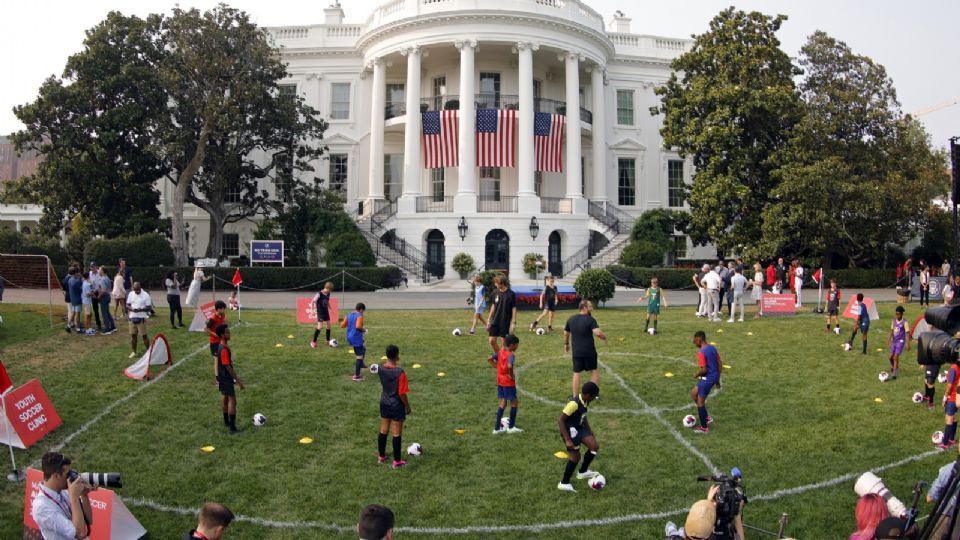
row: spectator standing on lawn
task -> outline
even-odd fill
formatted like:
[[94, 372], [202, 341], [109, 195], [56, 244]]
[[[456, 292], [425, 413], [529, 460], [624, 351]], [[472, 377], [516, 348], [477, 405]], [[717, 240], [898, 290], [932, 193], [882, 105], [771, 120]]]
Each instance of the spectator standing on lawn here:
[[705, 306], [706, 308], [706, 289], [703, 287], [702, 282], [703, 278], [706, 273], [706, 269], [709, 265], [704, 265], [699, 272], [695, 273], [692, 277], [694, 283], [697, 288], [699, 295], [699, 300], [696, 315], [699, 318], [706, 315]]
[[189, 306], [191, 306], [195, 309], [199, 309], [200, 301], [200, 293], [202, 284], [212, 278], [212, 276], [205, 276], [203, 269], [198, 266], [194, 270], [192, 279], [189, 286], [185, 302]]
[[715, 270], [720, 277], [720, 281], [718, 301], [715, 309], [719, 315], [722, 311], [725, 297], [729, 298], [730, 274], [729, 269], [722, 259], [715, 268]]
[[920, 287], [920, 305], [923, 306], [925, 301], [928, 308], [929, 306], [930, 270], [921, 259], [919, 266], [919, 276], [918, 276]]
[[796, 299], [795, 307], [799, 309], [802, 307], [802, 292], [804, 272], [804, 268], [799, 260], [794, 260], [794, 282], [793, 286], [795, 294], [795, 301]]
[[125, 311], [126, 313], [125, 302], [127, 291], [124, 287], [124, 281], [123, 274], [118, 270], [113, 279], [113, 286], [111, 294], [114, 300], [114, 311], [113, 315], [114, 319], [123, 318]]
[[[93, 283], [91, 273], [83, 274], [83, 280], [81, 285], [82, 297], [82, 302], [84, 314], [85, 335], [90, 336], [96, 335], [96, 331], [92, 328], [91, 319], [91, 314], [94, 305], [99, 306], [99, 301], [95, 299], [96, 289]], [[98, 319], [98, 329], [100, 326]]]
[[[125, 258], [120, 258], [118, 261], [118, 271], [123, 277], [123, 287], [125, 292], [129, 294], [133, 287], [133, 278], [132, 269], [127, 266]], [[126, 303], [124, 303], [124, 314], [129, 317], [129, 314], [127, 310]]]
[[744, 294], [748, 281], [745, 276], [734, 268], [732, 271], [733, 275], [731, 279], [731, 301], [728, 322], [734, 322], [734, 317], [737, 305], [739, 304], [740, 310], [739, 322], [744, 322], [745, 307], [744, 302]]
[[719, 292], [721, 281], [719, 274], [714, 270], [710, 269], [709, 265], [704, 265], [705, 274], [702, 281], [702, 284], [706, 291], [705, 295], [706, 303], [705, 313], [709, 320], [719, 322]]
[[772, 289], [772, 288], [776, 281], [776, 265], [771, 261], [768, 265], [766, 269], [766, 286]]
[[98, 269], [97, 281], [98, 289], [98, 297], [105, 329], [103, 334], [114, 334], [117, 330], [116, 325], [111, 313], [111, 287], [113, 282], [107, 274], [106, 267], [102, 266]]
[[756, 262], [753, 267], [754, 271], [753, 281], [751, 282], [752, 294], [752, 299], [754, 300], [757, 307], [757, 311], [754, 318], [758, 318], [762, 316], [762, 301], [764, 281], [764, 275], [761, 269], [760, 263]]
[[91, 300], [91, 307], [96, 323], [97, 331], [103, 332], [103, 327], [100, 315], [99, 288], [99, 270], [95, 262], [91, 262], [87, 277], [91, 285], [93, 294], [90, 296]]
[[143, 290], [139, 282], [134, 282], [132, 289], [128, 295], [126, 301], [129, 331], [131, 338], [131, 345], [132, 351], [128, 357], [135, 358], [137, 351], [137, 337], [141, 335], [146, 350], [149, 350], [149, 338], [146, 321], [150, 314], [153, 310], [152, 301], [148, 292]]
[[164, 283], [165, 283], [171, 328], [176, 330], [178, 327], [175, 323], [175, 316], [179, 324], [180, 329], [184, 326], [182, 320], [181, 289], [181, 285], [177, 271], [170, 271], [167, 276]]

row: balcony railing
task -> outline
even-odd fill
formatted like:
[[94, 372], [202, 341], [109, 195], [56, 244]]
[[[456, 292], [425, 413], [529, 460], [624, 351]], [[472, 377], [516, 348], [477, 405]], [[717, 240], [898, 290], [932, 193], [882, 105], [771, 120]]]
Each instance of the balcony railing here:
[[573, 214], [573, 203], [571, 198], [561, 198], [541, 197], [541, 213], [564, 214]]
[[453, 212], [454, 196], [418, 196], [416, 199], [416, 213]]
[[[476, 109], [508, 109], [519, 110], [519, 96], [493, 93], [479, 93], [474, 96]], [[446, 95], [421, 98], [420, 112], [447, 110], [458, 110], [460, 106], [459, 95]], [[543, 98], [534, 98], [534, 112], [566, 114], [566, 101]], [[406, 115], [406, 101], [397, 101], [388, 103], [385, 107], [385, 120]], [[592, 111], [580, 106], [581, 121], [592, 125]]]
[[[460, 108], [459, 95], [440, 95], [442, 96], [425, 97], [421, 99], [421, 112], [448, 110], [457, 110]], [[426, 109], [424, 109], [424, 105], [426, 105]]]
[[518, 213], [517, 196], [481, 196], [477, 200], [477, 212], [486, 213]]

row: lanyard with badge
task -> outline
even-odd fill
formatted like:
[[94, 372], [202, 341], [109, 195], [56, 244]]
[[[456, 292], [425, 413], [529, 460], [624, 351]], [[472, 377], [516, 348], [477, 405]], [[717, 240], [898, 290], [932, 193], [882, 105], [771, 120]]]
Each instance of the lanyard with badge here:
[[68, 503], [65, 502], [61, 493], [58, 493], [57, 499], [55, 499], [48, 494], [45, 490], [41, 490], [42, 494], [57, 505], [64, 513], [68, 519], [72, 520], [72, 512]]

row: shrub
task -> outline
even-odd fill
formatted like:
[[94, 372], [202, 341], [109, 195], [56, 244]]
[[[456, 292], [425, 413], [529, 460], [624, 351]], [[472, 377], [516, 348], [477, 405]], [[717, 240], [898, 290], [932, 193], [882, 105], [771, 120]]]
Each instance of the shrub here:
[[5, 228], [0, 230], [0, 253], [13, 254], [47, 255], [53, 265], [66, 264], [68, 259], [66, 251], [59, 244], [59, 240], [55, 238], [45, 238], [34, 235], [25, 235], [14, 230]]
[[120, 237], [112, 239], [97, 239], [87, 242], [83, 251], [83, 260], [112, 265], [116, 264], [120, 258], [125, 258], [129, 266], [136, 267], [170, 266], [174, 261], [174, 255], [169, 242], [165, 237], [155, 233], [150, 233], [134, 237]]
[[[491, 302], [493, 293], [495, 290], [493, 279], [500, 273], [494, 270], [485, 270], [478, 274], [481, 278], [485, 293], [484, 295], [487, 302]], [[467, 303], [472, 305], [474, 301], [475, 286], [472, 280], [469, 286], [470, 288]], [[509, 278], [507, 281], [509, 287]]]
[[580, 297], [589, 300], [597, 306], [601, 302], [608, 300], [614, 296], [616, 282], [612, 274], [605, 269], [586, 269], [579, 275], [574, 284], [574, 287]]
[[459, 274], [468, 274], [476, 270], [475, 260], [469, 254], [460, 252], [452, 258], [451, 268]]
[[376, 258], [370, 246], [356, 228], [352, 230], [347, 230], [335, 235], [331, 235], [326, 245], [326, 255], [325, 260], [328, 267], [334, 267], [338, 261], [348, 265], [356, 261], [360, 262], [362, 266], [375, 266]]
[[635, 240], [625, 248], [620, 257], [620, 263], [626, 266], [637, 267], [650, 267], [662, 265], [664, 258], [665, 252], [662, 245], [646, 240]]
[[545, 260], [543, 254], [533, 253], [526, 253], [522, 260], [522, 268], [525, 273], [531, 274], [535, 274], [544, 269], [545, 267]]
[[455, 99], [452, 99], [445, 102], [444, 107], [445, 110], [459, 110], [459, 104], [460, 106], [459, 100]]

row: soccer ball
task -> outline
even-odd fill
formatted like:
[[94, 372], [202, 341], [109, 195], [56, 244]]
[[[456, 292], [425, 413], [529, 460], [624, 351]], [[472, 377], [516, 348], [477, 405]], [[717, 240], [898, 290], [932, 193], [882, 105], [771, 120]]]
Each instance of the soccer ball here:
[[943, 437], [944, 435], [942, 431], [937, 431], [932, 434], [931, 441], [935, 444], [941, 444], [943, 441]]
[[695, 426], [697, 422], [696, 418], [692, 415], [686, 415], [683, 419], [683, 425], [688, 428], [691, 428]]
[[889, 373], [883, 371], [879, 373], [878, 377], [880, 382], [886, 382], [889, 378]]
[[595, 490], [599, 490], [603, 489], [606, 485], [606, 481], [603, 476], [598, 474], [598, 475], [593, 477], [588, 480], [588, 484], [591, 489]]
[[655, 333], [655, 329], [651, 328], [650, 327], [647, 331], [648, 334], [650, 335], [654, 335]]
[[843, 350], [845, 351], [849, 351], [853, 348], [852, 347], [849, 343], [844, 343], [843, 346]]
[[537, 335], [543, 335], [546, 333], [545, 329], [541, 328], [537, 328], [535, 332], [536, 332]]
[[912, 399], [913, 402], [918, 404], [923, 402], [924, 398], [924, 397], [921, 393], [917, 392], [913, 394]]
[[509, 419], [507, 418], [502, 418], [501, 421], [501, 428], [504, 429], [508, 429], [509, 427]]
[[338, 341], [335, 339], [331, 339], [329, 342], [329, 346], [333, 348], [339, 347], [338, 346]]
[[377, 374], [379, 370], [379, 365], [377, 364], [373, 364], [369, 367], [369, 371], [374, 374]]
[[258, 426], [262, 426], [266, 423], [266, 419], [264, 415], [260, 413], [257, 413], [253, 415], [252, 419], [253, 425]]
[[937, 379], [939, 383], [945, 383], [947, 379], [947, 372], [945, 371], [943, 372], [942, 372], [938, 375]]
[[418, 443], [412, 443], [407, 449], [408, 455], [413, 456], [418, 456], [422, 455], [422, 446]]
[[452, 335], [455, 336], [459, 336], [461, 335], [461, 331], [459, 328], [455, 328], [452, 332]]

